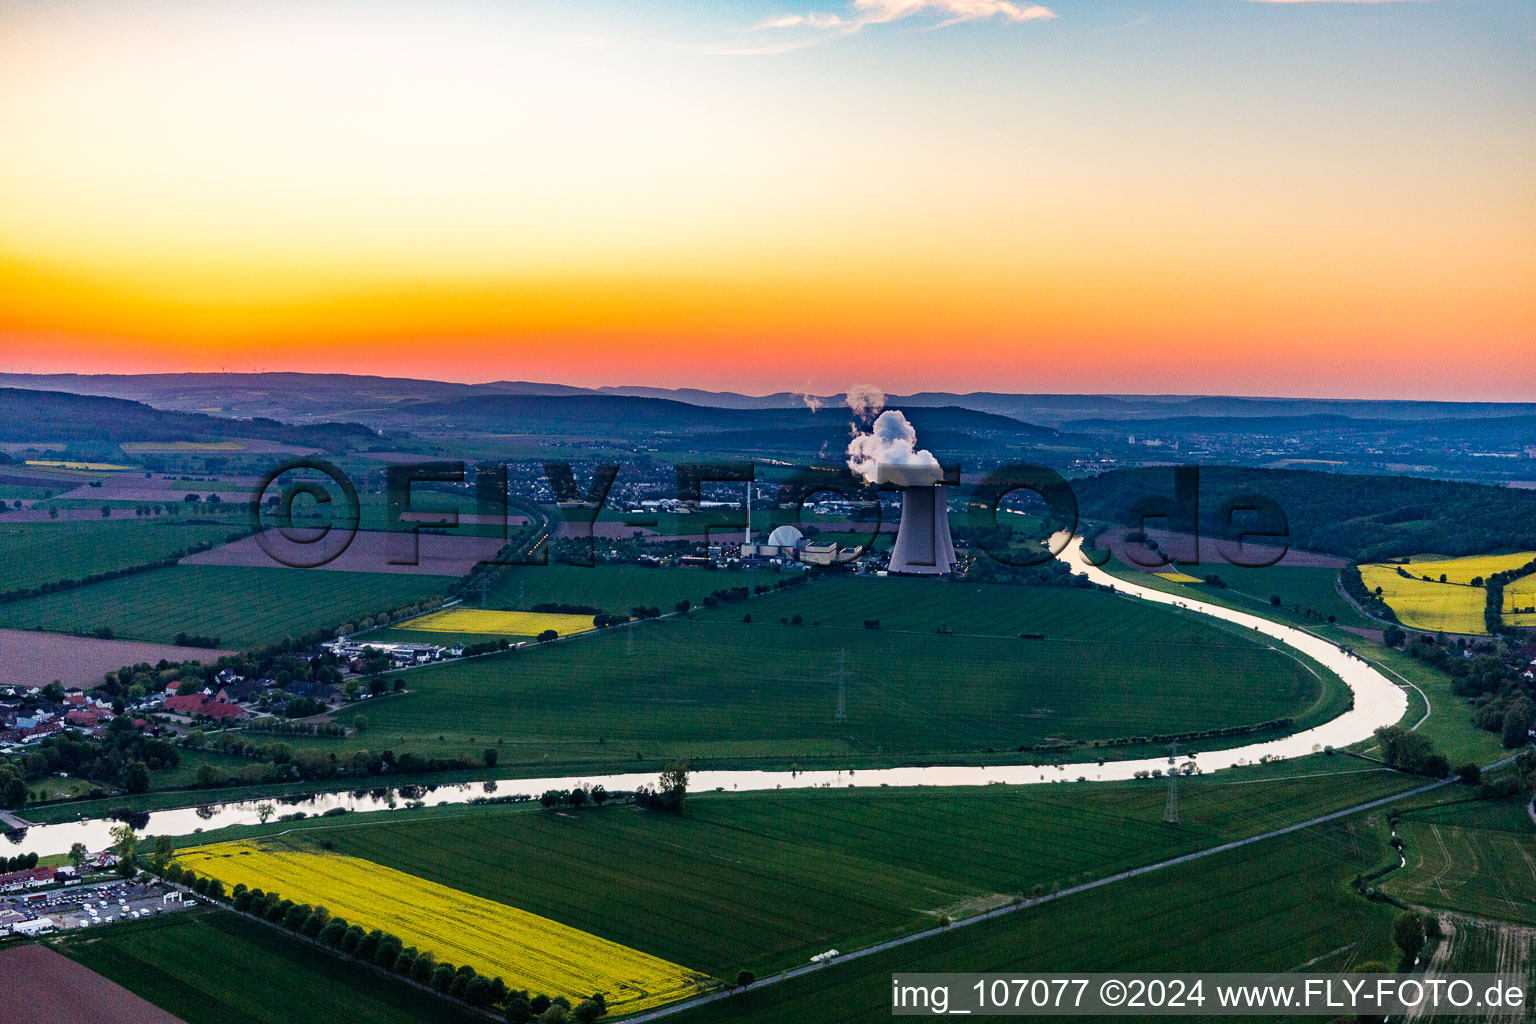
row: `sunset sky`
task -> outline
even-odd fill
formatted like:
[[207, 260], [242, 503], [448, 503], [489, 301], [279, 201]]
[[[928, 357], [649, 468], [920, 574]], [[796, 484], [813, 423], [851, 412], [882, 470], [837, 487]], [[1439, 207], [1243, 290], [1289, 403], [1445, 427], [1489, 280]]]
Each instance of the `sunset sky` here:
[[445, 378], [835, 392], [856, 378], [893, 390], [1178, 392], [1536, 400], [1536, 8], [1527, 0], [1394, 2], [875, 0], [812, 2], [637, 0], [0, 2], [0, 371], [324, 370]]

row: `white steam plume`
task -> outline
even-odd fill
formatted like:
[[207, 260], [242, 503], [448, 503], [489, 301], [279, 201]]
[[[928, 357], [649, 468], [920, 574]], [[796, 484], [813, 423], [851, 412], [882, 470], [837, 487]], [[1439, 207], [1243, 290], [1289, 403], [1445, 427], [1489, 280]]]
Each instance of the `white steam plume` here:
[[845, 402], [859, 420], [868, 420], [878, 415], [885, 406], [886, 396], [879, 388], [872, 384], [856, 384], [846, 389]]
[[819, 412], [826, 404], [824, 399], [811, 393], [808, 385], [805, 391], [796, 395], [813, 414]]
[[881, 412], [869, 432], [856, 432], [850, 441], [847, 450], [849, 468], [872, 484], [886, 483], [901, 486], [930, 486], [942, 480], [943, 471], [937, 459], [930, 451], [916, 448], [915, 430], [902, 412], [894, 409]]

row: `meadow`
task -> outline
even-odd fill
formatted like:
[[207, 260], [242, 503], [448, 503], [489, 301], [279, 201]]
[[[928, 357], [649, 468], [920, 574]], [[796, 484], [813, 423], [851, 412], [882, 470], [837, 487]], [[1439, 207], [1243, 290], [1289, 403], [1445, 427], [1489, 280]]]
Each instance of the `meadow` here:
[[537, 915], [354, 857], [302, 847], [278, 838], [263, 841], [223, 843], [182, 851], [177, 858], [182, 865], [202, 875], [220, 879], [228, 890], [239, 883], [312, 906], [322, 906], [353, 924], [397, 935], [405, 945], [434, 953], [440, 962], [471, 966], [487, 977], [500, 976], [512, 987], [578, 1000], [595, 991], [603, 992], [612, 1011], [637, 1012], [689, 995], [702, 978], [695, 972]]
[[793, 979], [679, 1013], [676, 1024], [799, 1024], [805, 1020], [880, 1023], [891, 1019], [891, 974], [912, 972], [1229, 971], [1344, 971], [1367, 959], [1392, 960], [1389, 926], [1397, 908], [1363, 899], [1349, 889], [1349, 879], [1386, 858], [1380, 815], [1353, 817], [1082, 892], [854, 960], [839, 962]]
[[161, 520], [119, 520], [0, 523], [0, 593], [36, 587], [155, 562], [184, 552], [201, 543], [223, 543], [234, 525], [187, 525]]
[[1407, 789], [1412, 780], [1339, 758], [1317, 756], [1302, 763], [1264, 766], [1181, 782], [1181, 825], [1162, 823], [1165, 789], [1160, 782], [909, 790], [884, 788], [784, 791], [722, 796], [695, 794], [681, 818], [615, 805], [559, 814], [513, 805], [445, 808], [416, 820], [391, 817], [286, 826], [284, 840], [354, 856], [524, 910], [721, 978], [745, 967], [760, 973], [795, 965], [829, 947], [850, 949], [932, 926], [946, 913], [956, 920], [1022, 896], [1032, 896]]
[[915, 632], [930, 634], [945, 630], [957, 635], [1010, 638], [1029, 632], [1051, 641], [1169, 644], [1230, 644], [1233, 635], [1208, 618], [1183, 614], [1087, 589], [903, 578], [833, 577], [767, 595], [746, 603], [734, 603], [698, 613], [703, 619], [725, 622], [750, 614], [755, 622], [778, 623], [799, 614], [803, 623], [830, 629], [872, 632], [864, 623], [878, 622], [878, 632]]
[[[1401, 651], [1388, 648], [1342, 630], [1332, 630], [1329, 638], [1357, 654], [1382, 671], [1392, 681], [1401, 685], [1411, 683], [1408, 694], [1412, 707], [1404, 722], [1431, 739], [1438, 751], [1443, 752], [1453, 766], [1472, 761], [1480, 765], [1488, 764], [1506, 755], [1496, 735], [1475, 726], [1467, 700], [1453, 692], [1451, 676]], [[1428, 700], [1432, 712], [1421, 722], [1424, 711], [1420, 691]]]
[[1383, 889], [1403, 900], [1498, 919], [1536, 925], [1536, 830], [1520, 800], [1447, 803], [1403, 812], [1397, 827], [1406, 844], [1407, 866], [1384, 879]]
[[[1339, 625], [1372, 627], [1379, 624], [1360, 614], [1338, 590], [1338, 569], [1310, 566], [1278, 566], [1254, 568], [1220, 564], [1211, 566], [1208, 571], [1218, 576], [1227, 584], [1226, 591], [1239, 593], [1270, 606], [1272, 597], [1280, 596], [1282, 607], [1313, 623], [1331, 620]], [[1200, 589], [1205, 591], [1218, 589], [1202, 583]]]
[[487, 591], [486, 607], [523, 611], [545, 603], [587, 606], [612, 614], [626, 614], [636, 606], [656, 607], [668, 613], [683, 599], [697, 604], [714, 589], [777, 581], [778, 575], [625, 565], [577, 566], [556, 563], [544, 566], [510, 566], [498, 569]]
[[[1321, 566], [1287, 565], [1253, 568], [1215, 562], [1189, 567], [1176, 575], [1197, 576], [1194, 580], [1169, 581], [1167, 573], [1149, 573], [1112, 559], [1105, 567], [1107, 571], [1130, 582], [1174, 593], [1186, 594], [1241, 610], [1256, 612], [1282, 621], [1311, 626], [1330, 621], [1342, 626], [1381, 627], [1378, 623], [1359, 613], [1337, 589], [1338, 569]], [[1219, 576], [1225, 587], [1203, 582], [1206, 575]], [[1274, 606], [1271, 598], [1281, 597], [1281, 605]]]
[[[1380, 589], [1382, 597], [1405, 626], [1426, 630], [1465, 634], [1486, 634], [1484, 616], [1487, 596], [1482, 588], [1461, 583], [1429, 581], [1418, 578], [1404, 577], [1396, 565], [1361, 565], [1360, 570], [1365, 586], [1372, 591]], [[1414, 565], [1403, 570], [1417, 572], [1420, 566]]]
[[277, 928], [247, 920], [222, 910], [182, 912], [141, 922], [94, 928], [52, 941], [65, 954], [168, 1011], [187, 1024], [311, 1024], [317, 1020], [340, 1024], [472, 1024], [485, 1018], [447, 1002], [436, 995], [295, 938]]
[[[816, 614], [838, 622], [871, 613], [854, 605], [848, 587], [814, 584], [796, 592], [730, 607], [731, 614], [693, 615], [593, 633], [564, 642], [413, 671], [405, 693], [367, 706], [370, 732], [347, 742], [427, 753], [449, 751], [475, 756], [494, 740], [502, 766], [612, 763], [647, 757], [802, 758], [807, 746], [840, 745], [837, 767], [919, 757], [1007, 751], [1057, 740], [1105, 740], [1296, 719], [1299, 724], [1340, 711], [1343, 688], [1285, 654], [1186, 617], [1093, 591], [997, 589], [998, 601], [975, 606], [995, 621], [970, 628], [1035, 628], [1050, 639], [1022, 641], [1014, 636], [933, 632], [939, 615], [963, 629], [954, 601], [937, 601], [925, 609], [912, 599], [876, 613], [925, 627], [922, 631], [812, 624]], [[782, 625], [780, 613], [804, 608], [804, 625]], [[744, 608], [752, 608], [753, 623], [739, 622]]]
[[446, 577], [316, 571], [297, 569], [199, 565], [177, 565], [0, 605], [0, 627], [90, 633], [106, 627], [118, 638], [169, 642], [180, 632], [217, 639], [221, 647], [243, 648], [276, 642], [391, 609], [429, 595], [445, 593], [454, 580]]

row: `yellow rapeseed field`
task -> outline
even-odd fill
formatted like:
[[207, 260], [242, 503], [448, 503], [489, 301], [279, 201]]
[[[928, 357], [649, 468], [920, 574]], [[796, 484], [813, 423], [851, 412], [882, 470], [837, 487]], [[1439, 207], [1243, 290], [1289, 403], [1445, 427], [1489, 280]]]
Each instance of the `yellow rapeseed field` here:
[[87, 471], [123, 471], [133, 469], [131, 466], [100, 462], [69, 461], [63, 460], [26, 460], [25, 465]]
[[1172, 582], [1181, 583], [1199, 583], [1203, 581], [1200, 578], [1176, 571], [1162, 572], [1153, 574], [1161, 578]]
[[1443, 573], [1448, 583], [1466, 584], [1476, 577], [1486, 579], [1490, 576], [1503, 571], [1519, 568], [1536, 558], [1536, 550], [1509, 554], [1483, 555], [1447, 559], [1430, 556], [1415, 556], [1404, 569], [1416, 577], [1428, 576], [1437, 582]]
[[[1360, 569], [1363, 581], [1369, 590], [1381, 589], [1383, 598], [1404, 625], [1419, 629], [1469, 634], [1485, 634], [1484, 612], [1486, 605], [1486, 595], [1484, 589], [1451, 583], [1428, 582], [1417, 578], [1409, 579], [1400, 575], [1395, 565], [1362, 565]], [[1418, 564], [1404, 567], [1409, 573], [1419, 570]]]
[[692, 995], [705, 975], [526, 911], [459, 891], [359, 858], [273, 843], [230, 842], [191, 849], [177, 858], [184, 867], [222, 881], [228, 889], [241, 883], [305, 904], [321, 905], [351, 923], [397, 935], [405, 945], [434, 953], [439, 961], [470, 966], [485, 976], [500, 976], [513, 988], [566, 996], [574, 1003], [596, 991], [603, 991], [611, 1012], [633, 1013]]
[[551, 628], [563, 636], [595, 629], [592, 616], [587, 615], [456, 608], [433, 613], [401, 624], [401, 628], [434, 632], [533, 637]]
[[1523, 577], [1506, 586], [1504, 592], [1503, 619], [1506, 625], [1521, 627], [1536, 627], [1536, 575]]

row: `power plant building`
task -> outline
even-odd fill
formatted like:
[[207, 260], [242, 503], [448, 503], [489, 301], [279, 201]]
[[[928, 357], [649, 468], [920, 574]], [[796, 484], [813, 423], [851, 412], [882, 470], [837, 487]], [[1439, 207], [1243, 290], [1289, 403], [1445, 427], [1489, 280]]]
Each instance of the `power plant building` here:
[[944, 575], [953, 571], [956, 559], [948, 522], [947, 494], [945, 484], [906, 486], [902, 492], [902, 513], [889, 564], [890, 572], [910, 575]]

